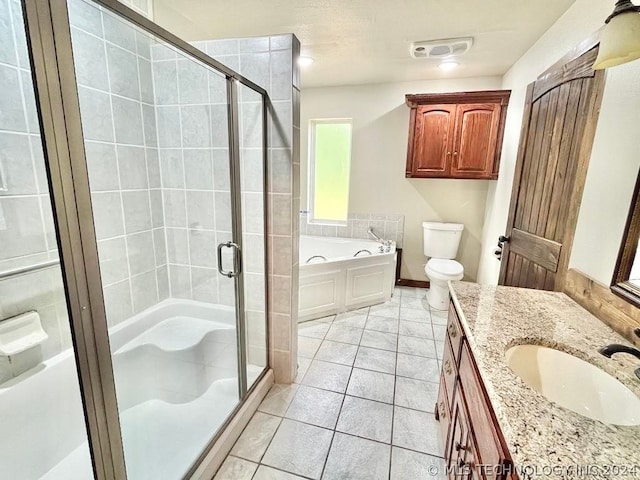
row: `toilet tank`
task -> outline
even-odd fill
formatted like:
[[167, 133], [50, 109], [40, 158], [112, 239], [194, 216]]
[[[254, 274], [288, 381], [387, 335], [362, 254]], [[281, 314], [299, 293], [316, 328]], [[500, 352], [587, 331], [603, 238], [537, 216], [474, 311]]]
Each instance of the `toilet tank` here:
[[455, 259], [458, 249], [460, 240], [464, 226], [463, 224], [449, 223], [423, 222], [423, 237], [424, 255], [431, 258], [450, 259]]

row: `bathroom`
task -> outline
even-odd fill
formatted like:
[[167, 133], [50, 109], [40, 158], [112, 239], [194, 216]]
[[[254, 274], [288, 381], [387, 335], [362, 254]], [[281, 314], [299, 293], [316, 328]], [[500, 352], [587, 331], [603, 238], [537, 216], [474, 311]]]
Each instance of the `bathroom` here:
[[[638, 157], [633, 127], [637, 122], [639, 61], [578, 74], [581, 89], [551, 92], [526, 89], [560, 63], [589, 58], [615, 2], [587, 0], [545, 2], [545, 8], [494, 2], [481, 13], [470, 1], [455, 15], [432, 2], [412, 2], [434, 31], [387, 5], [271, 5], [131, 0], [0, 0], [0, 245], [0, 372], [1, 478], [22, 479], [454, 478], [456, 468], [475, 478], [526, 478], [526, 468], [557, 467], [551, 478], [568, 465], [611, 467], [620, 475], [637, 469], [639, 385], [631, 346], [640, 346], [638, 302], [634, 289]], [[460, 103], [459, 92], [468, 92], [465, 102], [490, 104], [497, 113], [491, 172], [471, 179], [411, 171], [412, 112], [426, 106]], [[544, 172], [551, 160], [537, 163], [537, 176], [520, 153], [526, 116], [559, 128], [560, 108], [573, 112], [583, 141], [531, 142], [551, 158], [576, 158], [575, 188], [565, 188], [569, 202], [557, 201], [543, 186], [565, 175]], [[535, 225], [527, 231], [511, 192], [531, 186], [530, 196], [561, 206], [558, 225], [573, 225], [569, 236], [545, 242], [531, 238], [544, 215], [525, 212]], [[452, 71], [437, 68], [441, 60], [410, 57], [413, 41], [474, 37]], [[578, 377], [561, 395], [545, 369], [549, 365]], [[595, 397], [593, 388], [604, 390], [601, 402], [575, 401]], [[440, 259], [448, 275], [425, 267]], [[333, 138], [333, 151], [317, 147], [325, 138]], [[549, 257], [536, 254], [541, 243], [552, 251]], [[567, 444], [552, 460], [548, 448]], [[612, 17], [611, 26], [636, 11]], [[529, 404], [529, 416], [512, 405]], [[547, 106], [565, 97], [568, 106]]]

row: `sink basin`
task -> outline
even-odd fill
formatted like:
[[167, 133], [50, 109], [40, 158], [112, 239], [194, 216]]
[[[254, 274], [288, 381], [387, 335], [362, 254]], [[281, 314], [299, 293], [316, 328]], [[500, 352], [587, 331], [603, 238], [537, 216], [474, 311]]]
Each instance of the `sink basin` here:
[[599, 368], [574, 356], [558, 350], [537, 345], [520, 345], [509, 348], [505, 353], [507, 364], [525, 383], [550, 400], [566, 408], [589, 418], [613, 425], [631, 426], [640, 425], [640, 399], [629, 389], [619, 381]]

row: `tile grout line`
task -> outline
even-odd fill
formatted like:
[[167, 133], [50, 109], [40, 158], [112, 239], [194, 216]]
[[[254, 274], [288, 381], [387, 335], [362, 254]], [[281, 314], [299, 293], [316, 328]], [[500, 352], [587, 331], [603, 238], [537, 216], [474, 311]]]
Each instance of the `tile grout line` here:
[[[336, 425], [333, 429], [329, 429], [315, 425], [302, 421], [293, 419], [289, 419], [290, 421], [294, 421], [312, 426], [318, 428], [322, 428], [333, 432], [334, 438], [337, 431], [337, 422], [339, 419], [347, 394], [343, 394], [343, 399], [340, 411], [338, 415], [338, 420], [336, 421]], [[390, 444], [389, 444], [368, 438], [357, 436], [359, 435], [353, 435], [349, 433], [344, 434], [359, 438], [375, 442], [384, 445], [389, 445], [392, 449], [393, 445], [393, 439]], [[443, 458], [435, 455], [423, 452], [418, 452], [418, 451], [403, 447], [398, 447], [409, 451], [413, 451], [417, 453], [437, 458]], [[287, 417], [281, 417], [278, 415], [268, 414], [270, 415], [278, 417], [281, 419], [276, 433], [282, 423], [282, 420]], [[394, 400], [393, 407], [395, 410], [395, 382], [394, 385]], [[326, 467], [326, 463], [328, 460], [328, 453], [325, 461], [325, 465], [323, 469], [323, 473]], [[267, 466], [261, 462], [264, 456], [263, 454], [259, 463], [257, 464]], [[269, 446], [265, 450], [265, 454], [273, 440], [273, 436], [270, 442], [269, 441]], [[386, 404], [383, 402], [379, 402], [375, 400], [367, 399], [373, 401], [377, 403]], [[284, 415], [286, 415], [286, 412], [289, 410], [291, 403], [290, 403], [286, 410]], [[278, 467], [273, 467], [269, 466], [270, 468], [274, 468], [276, 470], [284, 471], [277, 468]], [[391, 463], [392, 451], [390, 449], [390, 461]], [[333, 443], [333, 436], [332, 441], [330, 445], [329, 452]], [[399, 352], [396, 351], [396, 360]], [[352, 372], [355, 367], [351, 367], [351, 372]], [[315, 387], [309, 386], [311, 388], [319, 388]], [[392, 422], [392, 429], [393, 427], [393, 420]], [[350, 395], [348, 395], [354, 397], [356, 396]], [[321, 390], [326, 390], [324, 389], [318, 389]], [[412, 411], [413, 409], [408, 408]], [[359, 350], [360, 345], [358, 345]], [[332, 391], [330, 392], [337, 393]], [[396, 369], [397, 371], [397, 364]], [[275, 432], [274, 435], [275, 438]], [[384, 372], [379, 372], [382, 373]], [[351, 378], [351, 373], [350, 376]], [[350, 382], [350, 377], [349, 380]], [[267, 412], [262, 412], [265, 413]], [[430, 412], [425, 412], [428, 413]]]
[[350, 367], [349, 377], [346, 383], [345, 392], [344, 392], [341, 404], [335, 424], [333, 430], [332, 437], [330, 442], [328, 451], [324, 461], [322, 470], [320, 476], [321, 479], [324, 475], [329, 457], [330, 456], [333, 444], [336, 434], [336, 430], [338, 422], [342, 413], [342, 411], [347, 394], [348, 387], [351, 380], [351, 377], [353, 373], [353, 367]]
[[[392, 470], [393, 442], [395, 420], [396, 400], [397, 384], [398, 352], [398, 348], [400, 332], [400, 321], [401, 307], [399, 307], [398, 326], [398, 334], [396, 337], [396, 346], [395, 359], [396, 357], [394, 372], [394, 389], [392, 410], [391, 427], [391, 433], [389, 455], [389, 462], [388, 479], [391, 480]], [[400, 295], [400, 305], [402, 301], [402, 292]]]
[[[365, 322], [365, 328], [361, 329], [362, 331], [358, 344], [350, 344], [343, 342], [335, 342], [338, 343], [342, 343], [346, 345], [352, 345], [356, 346], [356, 356], [352, 365], [346, 365], [324, 360], [317, 359], [317, 354], [324, 342], [327, 341], [334, 342], [326, 338], [329, 328], [322, 338], [312, 337], [306, 337], [309, 338], [315, 338], [321, 341], [313, 357], [309, 358], [301, 357], [310, 362], [309, 365], [314, 361], [323, 362], [344, 366], [350, 368], [349, 377], [347, 381], [347, 386], [345, 392], [339, 392], [301, 383], [297, 384], [299, 389], [300, 384], [308, 387], [329, 392], [342, 394], [343, 396], [340, 409], [335, 426], [331, 429], [291, 418], [285, 416], [289, 410], [297, 392], [294, 396], [284, 412], [283, 416], [270, 414], [269, 415], [280, 417], [280, 422], [265, 451], [262, 455], [258, 464], [258, 469], [261, 464], [279, 471], [290, 473], [277, 467], [273, 467], [262, 463], [264, 456], [271, 445], [273, 439], [279, 430], [285, 418], [291, 421], [297, 422], [321, 429], [327, 430], [332, 432], [332, 437], [324, 463], [321, 476], [325, 473], [328, 460], [335, 438], [335, 434], [338, 432], [337, 425], [343, 410], [347, 395], [356, 398], [365, 398], [355, 395], [347, 394], [347, 390], [353, 374], [353, 369], [357, 368], [378, 373], [387, 374], [388, 373], [355, 366], [355, 360], [361, 347], [370, 348], [383, 352], [390, 351], [373, 347], [367, 347], [366, 345], [362, 345], [362, 338], [364, 331], [366, 328], [366, 320]], [[397, 378], [412, 378], [410, 377], [405, 377], [397, 374], [397, 367], [399, 352], [397, 347], [400, 339], [398, 334], [396, 337], [396, 348], [395, 352], [396, 362], [394, 370], [394, 387], [393, 400], [391, 404], [392, 408], [391, 438], [389, 444], [350, 433], [340, 432], [353, 437], [371, 441], [381, 445], [385, 445], [389, 447], [389, 477], [390, 479], [393, 454], [393, 447], [398, 448], [417, 453], [421, 455], [426, 455], [430, 457], [442, 459], [441, 456], [412, 449], [400, 446], [393, 445], [393, 428], [395, 420], [395, 408], [398, 407], [395, 400], [397, 388]], [[407, 407], [401, 407], [411, 410], [423, 413], [433, 413]], [[416, 355], [419, 357], [438, 361], [437, 355], [436, 351], [436, 358], [424, 357], [421, 355]], [[434, 334], [434, 338], [429, 339], [435, 344], [436, 343], [434, 329], [433, 331], [433, 323], [431, 329]], [[375, 402], [388, 405], [388, 403], [370, 399], [364, 399]], [[432, 384], [437, 384], [437, 382], [429, 382], [428, 380], [414, 379], [420, 381], [426, 381]], [[306, 371], [301, 381], [302, 382], [308, 373]], [[333, 321], [329, 323], [330, 327], [335, 323]], [[430, 320], [431, 318], [430, 311], [428, 313]], [[300, 476], [304, 478], [309, 478], [302, 475]], [[422, 337], [413, 337], [416, 338], [424, 338]]]

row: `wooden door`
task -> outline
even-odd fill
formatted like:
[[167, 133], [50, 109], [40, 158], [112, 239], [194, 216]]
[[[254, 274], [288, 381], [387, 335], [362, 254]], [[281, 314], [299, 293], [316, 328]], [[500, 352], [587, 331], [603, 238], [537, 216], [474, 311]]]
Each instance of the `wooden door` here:
[[591, 67], [597, 55], [598, 47], [592, 40], [586, 47], [579, 48], [552, 67], [528, 87], [505, 241], [503, 245], [500, 284], [547, 290], [561, 290], [565, 280], [594, 135], [604, 84], [604, 71], [595, 72]]
[[490, 178], [492, 173], [498, 137], [498, 133], [501, 106], [494, 103], [482, 103], [480, 104], [462, 104], [457, 106], [455, 125], [456, 137], [454, 143], [452, 167], [452, 175], [461, 178]]
[[417, 174], [445, 175], [449, 173], [449, 160], [451, 153], [451, 146], [455, 124], [455, 113], [456, 105], [450, 104], [441, 105], [425, 105], [417, 108], [416, 128], [414, 142], [414, 149], [412, 173]]

